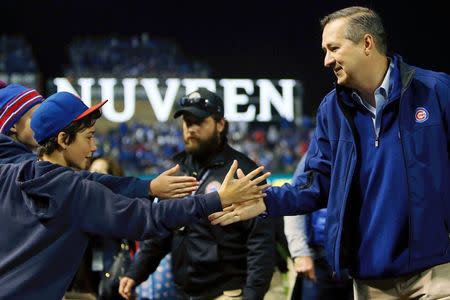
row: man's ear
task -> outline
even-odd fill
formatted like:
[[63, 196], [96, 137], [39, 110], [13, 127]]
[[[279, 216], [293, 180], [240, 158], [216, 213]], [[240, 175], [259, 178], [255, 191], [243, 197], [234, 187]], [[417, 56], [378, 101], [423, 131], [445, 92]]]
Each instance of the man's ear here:
[[223, 117], [221, 120], [217, 122], [217, 128], [220, 133], [224, 130], [225, 126], [225, 120]]
[[11, 132], [15, 135], [17, 135], [17, 131], [16, 124], [15, 124], [10, 128], [10, 132]]
[[373, 36], [370, 34], [365, 34], [363, 39], [364, 41], [364, 49], [367, 56], [371, 50], [375, 49], [375, 42]]
[[67, 141], [67, 139], [68, 135], [64, 132], [59, 132], [57, 138], [57, 142], [58, 146], [63, 150], [66, 150], [68, 146]]

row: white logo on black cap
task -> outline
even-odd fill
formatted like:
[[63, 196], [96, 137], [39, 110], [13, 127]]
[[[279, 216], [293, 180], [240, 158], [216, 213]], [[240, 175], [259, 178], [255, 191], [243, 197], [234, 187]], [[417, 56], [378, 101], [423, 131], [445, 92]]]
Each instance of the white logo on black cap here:
[[202, 98], [201, 97], [200, 93], [196, 92], [191, 92], [193, 93], [189, 94], [188, 99], [198, 98]]

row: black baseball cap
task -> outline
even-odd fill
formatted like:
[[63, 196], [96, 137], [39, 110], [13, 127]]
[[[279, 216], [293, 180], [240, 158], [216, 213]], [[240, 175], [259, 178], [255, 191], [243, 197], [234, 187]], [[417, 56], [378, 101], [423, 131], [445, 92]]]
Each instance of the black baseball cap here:
[[174, 114], [174, 118], [177, 118], [185, 113], [188, 113], [199, 119], [203, 119], [211, 115], [216, 115], [220, 117], [224, 117], [224, 107], [222, 98], [218, 95], [204, 88], [200, 88], [195, 91], [180, 99], [178, 103], [178, 110]]

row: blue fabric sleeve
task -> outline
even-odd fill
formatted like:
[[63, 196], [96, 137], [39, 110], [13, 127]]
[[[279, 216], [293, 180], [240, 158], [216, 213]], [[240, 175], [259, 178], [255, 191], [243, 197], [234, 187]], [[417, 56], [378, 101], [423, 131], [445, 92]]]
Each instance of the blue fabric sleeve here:
[[293, 184], [285, 184], [280, 187], [275, 186], [270, 188], [265, 191], [267, 195], [265, 199], [265, 202], [269, 216], [275, 216], [292, 215], [309, 213], [322, 208], [326, 207], [330, 185], [331, 163], [331, 147], [328, 139], [326, 119], [321, 111], [322, 104], [318, 111], [317, 122], [317, 126], [309, 147], [305, 165], [305, 172], [296, 177]]
[[85, 179], [91, 180], [99, 183], [110, 189], [112, 191], [121, 195], [133, 198], [149, 198], [149, 191], [150, 181], [146, 180], [142, 180], [135, 177], [125, 177], [115, 176], [86, 171], [77, 171], [78, 174]]
[[193, 222], [201, 218], [205, 218], [212, 213], [223, 209], [217, 192], [201, 195], [192, 196], [181, 199], [166, 200], [158, 203], [153, 203], [147, 199], [137, 198], [128, 198], [114, 193], [110, 190], [93, 181], [81, 179], [69, 184], [67, 188], [71, 202], [73, 215], [73, 221], [77, 223], [81, 230], [90, 233], [116, 238], [125, 238], [133, 240], [143, 240], [155, 236], [168, 236], [172, 230]]

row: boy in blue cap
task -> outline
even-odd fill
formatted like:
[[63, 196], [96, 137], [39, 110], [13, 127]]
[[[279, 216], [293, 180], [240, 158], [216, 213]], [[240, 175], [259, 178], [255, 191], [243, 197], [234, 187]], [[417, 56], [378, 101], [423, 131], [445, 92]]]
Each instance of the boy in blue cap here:
[[97, 183], [84, 178], [69, 167], [82, 169], [86, 166], [91, 153], [95, 150], [94, 129], [95, 122], [101, 115], [99, 109], [104, 102], [89, 108], [77, 97], [69, 93], [61, 92], [50, 97], [34, 112], [31, 124], [35, 139], [39, 144], [40, 161], [29, 160], [19, 165], [15, 164], [0, 165], [0, 193], [3, 197], [0, 201], [0, 226], [3, 230], [0, 241], [0, 299], [61, 299], [72, 278], [76, 271], [91, 234], [136, 240], [142, 240], [154, 235], [163, 236], [169, 234], [171, 230], [182, 226], [220, 210], [225, 206], [232, 204], [233, 199], [249, 200], [260, 199], [263, 195], [262, 191], [268, 185], [258, 186], [270, 173], [254, 178], [261, 171], [262, 167], [256, 169], [248, 175], [238, 180], [231, 180], [237, 168], [237, 162], [231, 167], [219, 191], [185, 198], [181, 201], [169, 200], [155, 204], [145, 199], [125, 197], [117, 194]]
[[[38, 93], [35, 89], [31, 89], [18, 84], [10, 84], [0, 81], [0, 164], [11, 163], [18, 163], [27, 160], [36, 160], [36, 155], [34, 152], [38, 146], [33, 136], [33, 132], [30, 126], [30, 121], [33, 113], [44, 100], [43, 96]], [[96, 181], [111, 189], [115, 192], [130, 197], [140, 197], [155, 196], [161, 198], [168, 198], [183, 197], [188, 195], [198, 187], [195, 178], [186, 176], [174, 176], [178, 170], [179, 166], [175, 166], [160, 175], [151, 181], [128, 177], [125, 178], [87, 172], [80, 172], [83, 176]]]

